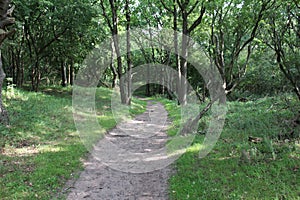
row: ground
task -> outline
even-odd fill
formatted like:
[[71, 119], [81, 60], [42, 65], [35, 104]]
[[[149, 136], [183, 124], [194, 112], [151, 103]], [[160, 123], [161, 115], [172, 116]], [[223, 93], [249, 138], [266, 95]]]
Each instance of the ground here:
[[[166, 132], [169, 121], [167, 118], [167, 112], [160, 103], [148, 102], [147, 110], [142, 114], [135, 117], [137, 118], [122, 123], [107, 133], [105, 137], [97, 143], [89, 158], [84, 162], [85, 170], [80, 174], [80, 178], [68, 186], [67, 190], [69, 191], [67, 199], [90, 199], [113, 200], [135, 199], [142, 200], [154, 199], [157, 200], [164, 200], [168, 199], [168, 180], [172, 170], [164, 156], [166, 155], [164, 147], [168, 139]], [[116, 148], [120, 147], [116, 152]]]

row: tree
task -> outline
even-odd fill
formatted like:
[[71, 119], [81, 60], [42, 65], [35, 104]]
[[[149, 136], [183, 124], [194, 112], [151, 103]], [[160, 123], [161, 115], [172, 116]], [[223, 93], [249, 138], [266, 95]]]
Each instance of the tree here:
[[265, 19], [267, 11], [271, 8], [274, 3], [272, 0], [266, 0], [258, 2], [238, 0], [236, 1], [213, 2], [210, 6], [211, 8], [209, 12], [210, 18], [210, 37], [208, 50], [211, 57], [218, 69], [224, 83], [224, 88], [227, 94], [229, 94], [239, 85], [246, 73], [250, 57], [254, 47], [252, 43], [256, 36], [257, 36], [261, 26], [260, 25], [261, 21]]
[[[188, 49], [189, 43], [188, 38], [193, 32], [202, 22], [206, 9], [205, 4], [204, 6], [205, 1], [201, 1], [197, 0], [198, 1], [184, 0], [173, 0], [173, 2], [169, 1], [166, 2], [162, 0], [160, 1], [164, 8], [171, 14], [173, 19], [174, 39], [175, 61], [178, 72], [178, 79], [177, 90], [179, 102], [183, 105], [187, 105], [187, 85], [188, 63], [186, 59], [188, 56]], [[177, 32], [180, 26], [181, 24], [181, 31], [182, 33], [181, 38], [178, 38], [178, 34]]]
[[[9, 9], [10, 1], [8, 0], [0, 0], [0, 46], [1, 46], [5, 39], [16, 31], [12, 30], [8, 31], [6, 29], [7, 26], [14, 24], [15, 20], [15, 19], [11, 17], [12, 12], [14, 7], [13, 7]], [[7, 124], [9, 123], [9, 119], [7, 111], [4, 107], [2, 100], [2, 88], [4, 79], [6, 75], [5, 74], [3, 68], [3, 66], [1, 52], [0, 50], [0, 123], [3, 124]]]
[[[188, 63], [186, 59], [188, 56], [188, 49], [189, 43], [188, 38], [191, 34], [201, 23], [206, 10], [206, 8], [202, 2], [200, 10], [199, 7], [200, 1], [196, 1], [193, 5], [189, 0], [177, 0], [177, 4], [179, 5], [181, 13], [182, 23], [182, 31], [181, 48], [180, 69], [178, 69], [180, 85], [179, 83], [179, 92], [180, 90], [179, 96], [179, 100], [181, 104], [186, 105], [187, 103], [187, 73]], [[189, 26], [189, 17], [197, 7], [200, 11], [198, 12], [200, 13], [197, 18]]]
[[114, 49], [115, 54], [117, 57], [117, 72], [120, 83], [119, 83], [121, 99], [121, 103], [126, 105], [128, 101], [127, 96], [128, 95], [126, 89], [125, 84], [121, 81], [125, 80], [122, 78], [123, 74], [123, 68], [122, 59], [120, 51], [119, 36], [119, 32], [118, 28], [119, 24], [118, 6], [116, 0], [109, 0], [109, 6], [111, 14], [111, 17], [109, 16], [108, 11], [107, 5], [106, 5], [104, 0], [100, 0], [100, 5], [102, 10], [102, 14], [104, 18], [105, 18], [110, 30], [112, 38], [113, 45], [112, 52]]
[[293, 2], [279, 1], [277, 2], [276, 7], [277, 9], [270, 12], [267, 21], [266, 28], [267, 34], [261, 36], [265, 44], [274, 52], [276, 57], [276, 61], [281, 71], [290, 83], [293, 89], [299, 100], [300, 100], [300, 64], [299, 60], [300, 50], [300, 12], [299, 14], [300, 4], [295, 0]]
[[125, 6], [126, 24], [126, 47], [127, 53], [126, 57], [127, 63], [127, 89], [126, 104], [129, 105], [131, 104], [131, 100], [132, 78], [132, 71], [131, 52], [131, 35], [130, 31], [131, 25], [131, 17], [130, 4], [129, 0], [126, 0], [125, 2]]
[[[186, 6], [184, 3], [180, 4], [182, 14], [183, 26], [183, 34], [189, 35], [191, 30], [201, 22], [204, 14], [206, 12], [209, 18], [205, 19], [210, 27], [210, 38], [206, 42], [202, 42], [202, 44], [206, 45], [209, 56], [217, 68], [221, 76], [224, 90], [226, 95], [230, 94], [242, 80], [246, 73], [249, 60], [254, 47], [252, 43], [259, 31], [261, 22], [266, 16], [267, 11], [273, 6], [274, 1], [270, 0], [265, 0], [258, 3], [247, 0], [237, 0], [235, 1], [216, 1], [208, 3], [205, 7], [202, 5], [201, 14], [190, 28], [187, 28], [184, 22], [190, 12], [184, 11]], [[183, 129], [184, 132], [189, 132], [191, 128], [196, 126], [202, 117], [210, 108], [216, 99], [211, 99], [211, 100], [202, 111], [201, 110], [194, 119], [189, 119], [188, 122]], [[188, 52], [185, 52], [184, 49], [187, 45], [186, 41], [182, 37], [182, 48], [183, 58], [181, 58], [181, 73], [185, 71], [187, 64], [184, 59]], [[225, 103], [225, 96], [218, 99], [220, 103]], [[183, 97], [182, 101], [184, 102], [184, 93], [182, 96]], [[185, 85], [184, 83], [181, 83], [181, 87]]]
[[75, 70], [74, 65], [82, 62], [89, 50], [93, 48], [93, 44], [98, 36], [99, 32], [96, 25], [92, 20], [96, 13], [90, 1], [81, 0], [77, 1], [73, 0], [63, 1], [54, 0], [50, 1], [44, 0], [32, 0], [28, 1], [22, 0], [15, 0], [13, 3], [19, 8], [15, 11], [16, 25], [20, 31], [16, 33], [13, 41], [13, 45], [6, 47], [6, 56], [11, 58], [9, 63], [12, 67], [7, 70], [13, 72], [9, 75], [14, 79], [14, 83], [20, 86], [29, 79], [31, 83], [32, 90], [37, 91], [43, 79], [49, 80], [49, 78], [62, 77], [67, 79], [61, 82], [72, 82]]

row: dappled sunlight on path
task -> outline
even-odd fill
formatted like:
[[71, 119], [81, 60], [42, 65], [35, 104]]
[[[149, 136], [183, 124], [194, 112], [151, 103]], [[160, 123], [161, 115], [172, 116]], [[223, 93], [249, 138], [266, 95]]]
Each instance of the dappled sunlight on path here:
[[99, 199], [103, 200], [144, 199], [148, 199], [163, 200], [168, 199], [168, 186], [167, 182], [171, 172], [169, 165], [172, 162], [173, 156], [167, 154], [166, 144], [169, 138], [166, 133], [166, 129], [170, 123], [167, 117], [167, 113], [162, 104], [158, 103], [148, 102], [147, 110], [143, 114], [136, 116], [136, 118], [119, 124], [116, 128], [112, 129], [108, 134], [95, 145], [90, 157], [85, 163], [85, 169], [81, 174], [79, 178], [70, 189], [68, 199]]

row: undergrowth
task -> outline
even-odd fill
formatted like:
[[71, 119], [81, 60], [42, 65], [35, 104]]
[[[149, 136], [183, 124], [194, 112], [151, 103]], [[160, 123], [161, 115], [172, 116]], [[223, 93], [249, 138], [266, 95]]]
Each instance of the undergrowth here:
[[[287, 97], [280, 96], [276, 97], [267, 97], [245, 102], [227, 102], [228, 110], [224, 127], [221, 135], [217, 143], [211, 152], [205, 158], [199, 159], [199, 151], [205, 136], [206, 129], [209, 125], [209, 114], [203, 118], [200, 122], [198, 133], [192, 145], [187, 149], [186, 153], [179, 158], [174, 165], [176, 172], [169, 180], [170, 186], [169, 190], [171, 199], [177, 200], [190, 199], [194, 200], [203, 199], [299, 199], [300, 151], [299, 137], [290, 137], [282, 138], [280, 135], [291, 132], [287, 122], [296, 114], [296, 111], [300, 109], [299, 103], [291, 96], [287, 104]], [[176, 134], [180, 125], [180, 108], [177, 104], [177, 102], [160, 99], [164, 104], [173, 123], [169, 130], [170, 135]], [[255, 138], [259, 141], [253, 141], [248, 138]]]
[[[82, 169], [82, 160], [88, 153], [79, 136], [74, 125], [72, 113], [72, 93], [71, 88], [60, 88], [54, 87], [42, 89], [42, 92], [38, 93], [29, 92], [16, 89], [4, 92], [4, 102], [9, 112], [10, 120], [10, 124], [8, 127], [0, 126], [0, 199], [49, 199], [56, 195], [64, 185], [68, 179], [73, 178], [78, 170]], [[96, 107], [99, 121], [102, 127], [107, 130], [113, 128], [116, 124], [110, 109], [110, 100], [111, 90], [103, 88], [98, 88], [96, 95]], [[132, 115], [142, 113], [145, 109], [145, 102], [133, 98], [132, 106], [130, 110]]]

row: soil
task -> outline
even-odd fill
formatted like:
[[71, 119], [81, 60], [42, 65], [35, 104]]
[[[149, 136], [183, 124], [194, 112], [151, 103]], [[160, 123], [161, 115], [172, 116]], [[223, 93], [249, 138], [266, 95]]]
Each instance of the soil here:
[[100, 140], [95, 146], [93, 151], [88, 159], [84, 163], [85, 169], [81, 173], [79, 177], [68, 189], [67, 199], [84, 199], [117, 200], [164, 200], [168, 199], [168, 180], [172, 172], [172, 170], [168, 163], [164, 158], [165, 152], [164, 147], [168, 139], [166, 129], [170, 122], [167, 117], [167, 113], [163, 106], [159, 103], [152, 102], [148, 102], [147, 109], [143, 114], [139, 115], [134, 119], [121, 123], [106, 134], [105, 138]]

